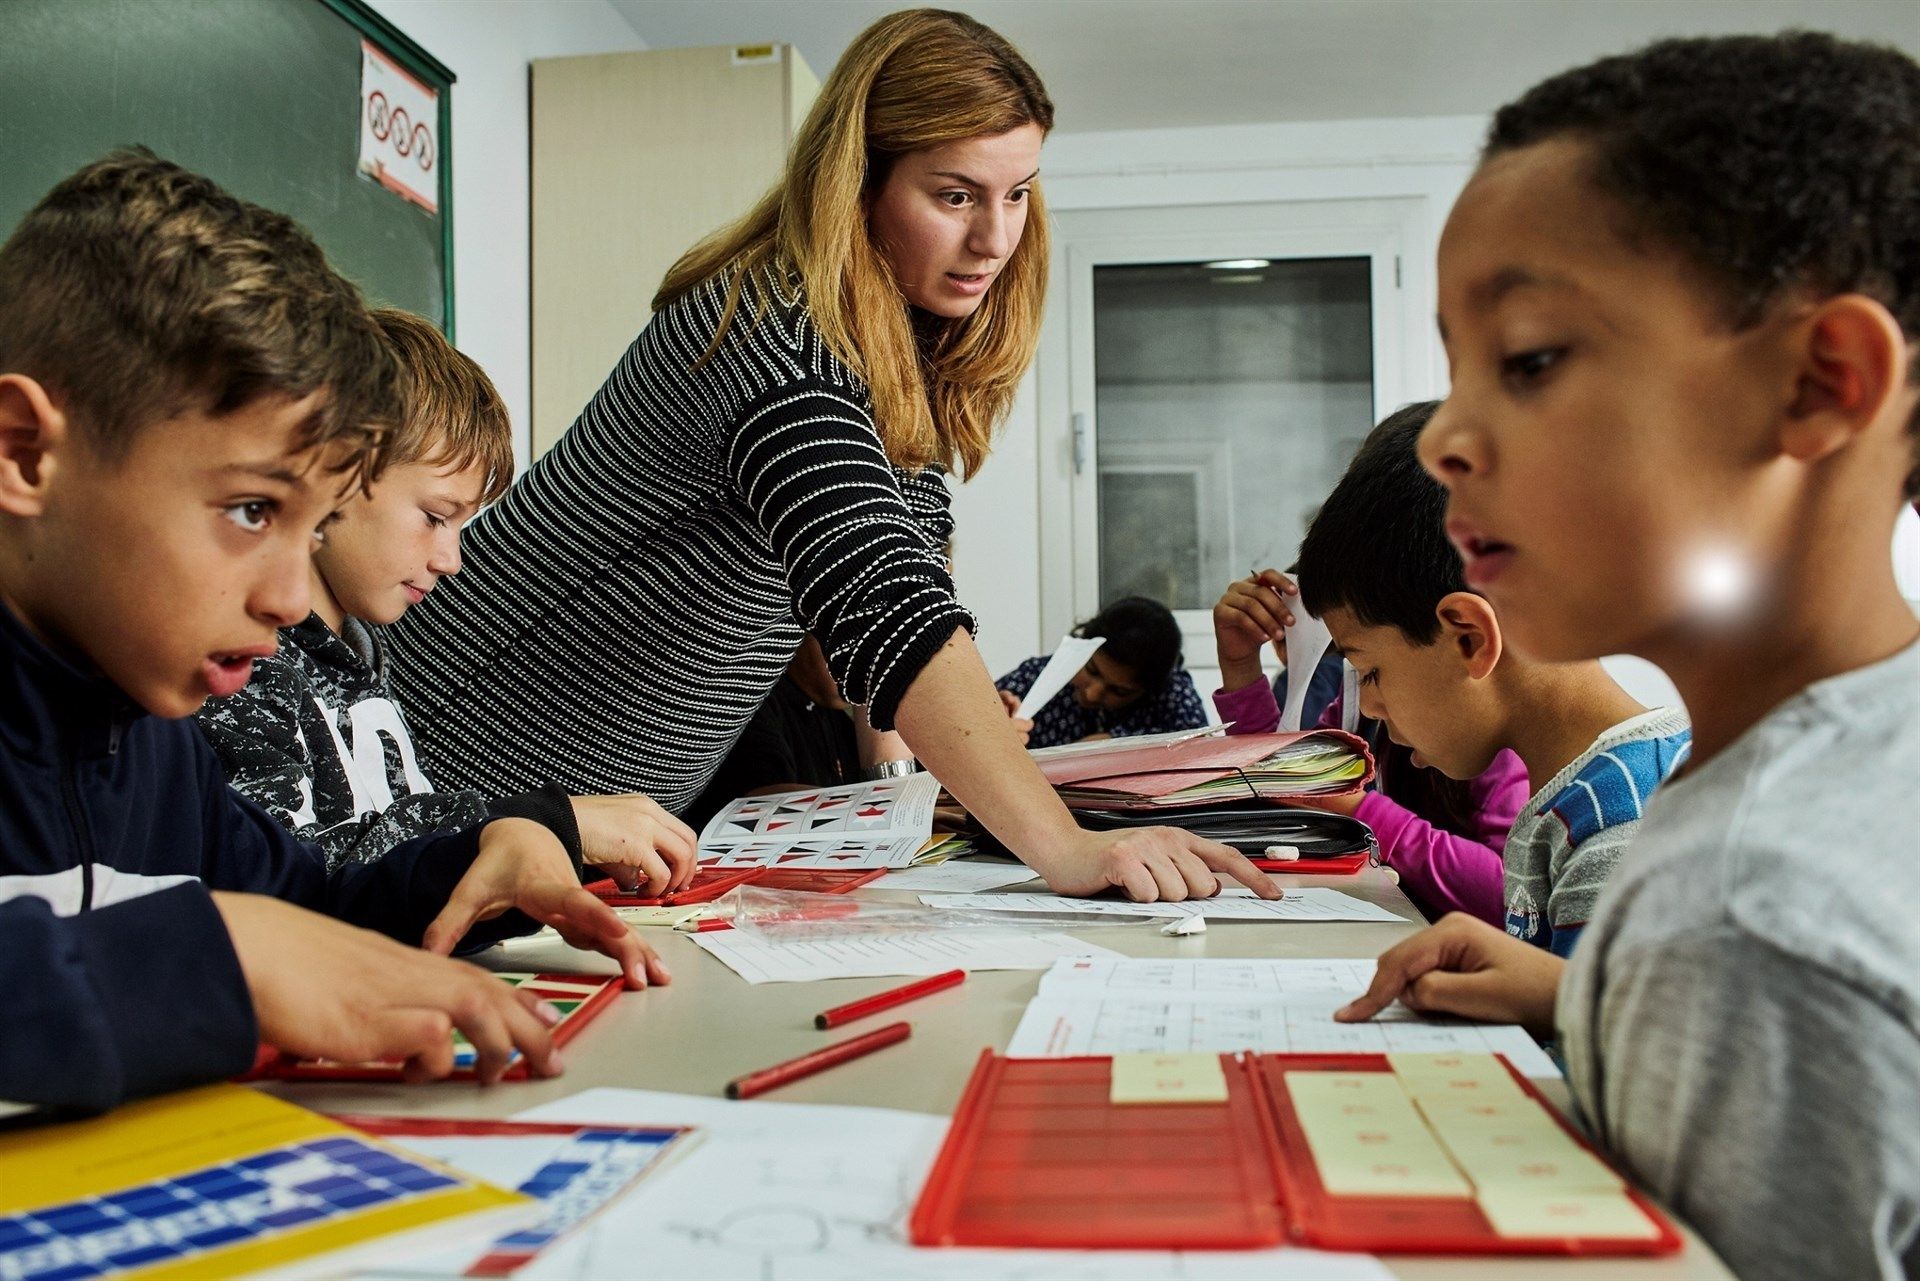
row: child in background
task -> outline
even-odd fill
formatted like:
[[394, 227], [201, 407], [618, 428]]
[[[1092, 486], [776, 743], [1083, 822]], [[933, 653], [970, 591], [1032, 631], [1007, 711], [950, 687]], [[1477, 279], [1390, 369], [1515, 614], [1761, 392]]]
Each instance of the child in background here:
[[[1400, 409], [1371, 433], [1308, 530], [1298, 562], [1306, 608], [1325, 623], [1357, 676], [1362, 714], [1381, 720], [1392, 742], [1412, 749], [1412, 764], [1430, 765], [1457, 781], [1484, 776], [1506, 749], [1518, 757], [1534, 789], [1508, 831], [1502, 854], [1504, 914], [1507, 932], [1564, 956], [1569, 954], [1641, 817], [1643, 804], [1682, 756], [1688, 738], [1685, 716], [1676, 709], [1647, 710], [1620, 688], [1597, 662], [1542, 664], [1510, 650], [1495, 609], [1466, 587], [1460, 558], [1445, 537], [1446, 490], [1424, 472], [1415, 445], [1436, 407], [1430, 402]], [[1420, 845], [1404, 876], [1429, 902], [1441, 887], [1473, 896], [1489, 865], [1470, 848], [1451, 863], [1419, 862]], [[1377, 802], [1373, 808], [1392, 832], [1402, 816]], [[1269, 607], [1259, 625], [1288, 622]]]
[[643, 795], [570, 798], [556, 786], [492, 801], [475, 791], [435, 791], [419, 761], [405, 718], [388, 685], [381, 627], [391, 624], [460, 566], [459, 530], [480, 508], [506, 490], [513, 466], [510, 424], [503, 404], [484, 372], [425, 320], [406, 312], [382, 309], [372, 314], [408, 379], [404, 413], [387, 441], [379, 483], [348, 498], [326, 527], [310, 571], [314, 611], [296, 625], [279, 630], [279, 653], [255, 661], [252, 677], [241, 692], [207, 702], [199, 719], [234, 788], [279, 818], [298, 838], [322, 847], [330, 865], [373, 861], [412, 836], [472, 827], [492, 816], [527, 817], [551, 829], [575, 860], [600, 868], [627, 886], [654, 895], [685, 884], [695, 871], [696, 839], [691, 829]]
[[282, 628], [306, 617], [313, 541], [342, 495], [377, 469], [380, 436], [395, 415], [400, 374], [357, 294], [292, 220], [237, 200], [205, 180], [138, 150], [108, 157], [55, 186], [0, 247], [0, 793], [0, 1099], [86, 1109], [245, 1072], [263, 1040], [303, 1057], [405, 1060], [411, 1077], [443, 1076], [453, 1067], [452, 1027], [473, 1041], [482, 1080], [497, 1080], [517, 1049], [540, 1076], [559, 1072], [547, 1027], [556, 1015], [477, 968], [436, 955], [553, 925], [569, 940], [611, 955], [634, 986], [666, 977], [648, 948], [578, 882], [578, 868], [547, 829], [515, 817], [405, 844], [374, 864], [335, 868], [230, 789], [192, 718], [206, 698], [236, 692]]
[[1454, 916], [1383, 955], [1371, 990], [1340, 1017], [1367, 1018], [1398, 996], [1415, 1008], [1558, 1029], [1572, 1094], [1591, 1134], [1748, 1281], [1920, 1277], [1920, 927], [1920, 625], [1897, 587], [1890, 551], [1896, 515], [1918, 493], [1916, 343], [1920, 336], [1920, 65], [1895, 49], [1793, 33], [1663, 42], [1550, 78], [1496, 113], [1481, 164], [1457, 200], [1439, 246], [1439, 309], [1453, 389], [1421, 440], [1422, 458], [1451, 491], [1448, 531], [1520, 648], [1545, 660], [1637, 653], [1669, 674], [1694, 716], [1693, 754], [1661, 790], [1570, 964]]
[[[1142, 597], [1126, 597], [1112, 603], [1073, 630], [1076, 637], [1105, 639], [1065, 688], [1035, 713], [1027, 741], [1030, 748], [1048, 747], [1091, 739], [1159, 733], [1203, 727], [1208, 720], [1191, 677], [1182, 666], [1180, 629], [1171, 612], [1161, 603]], [[995, 683], [1010, 714], [1015, 711], [1051, 657], [1044, 654], [1025, 661]]]
[[[1414, 760], [1411, 750], [1388, 739], [1380, 723], [1361, 719], [1359, 731], [1370, 740], [1379, 767], [1374, 788], [1358, 798], [1300, 798], [1295, 804], [1355, 816], [1374, 830], [1381, 864], [1392, 869], [1410, 900], [1430, 921], [1457, 910], [1497, 925], [1505, 922], [1503, 851], [1512, 823], [1527, 799], [1526, 768], [1510, 750], [1502, 750], [1485, 771], [1462, 783]], [[1229, 734], [1270, 733], [1278, 729], [1284, 686], [1278, 677], [1270, 686], [1261, 668], [1260, 650], [1269, 644], [1266, 628], [1291, 623], [1287, 598], [1298, 594], [1292, 580], [1275, 569], [1232, 584], [1214, 608], [1214, 625], [1223, 686], [1212, 697]], [[1313, 673], [1316, 686], [1329, 666], [1336, 667], [1332, 695], [1319, 699], [1320, 714], [1315, 717], [1315, 697], [1308, 694], [1303, 720], [1327, 729], [1341, 726], [1344, 706], [1338, 671], [1345, 662], [1332, 650]]]

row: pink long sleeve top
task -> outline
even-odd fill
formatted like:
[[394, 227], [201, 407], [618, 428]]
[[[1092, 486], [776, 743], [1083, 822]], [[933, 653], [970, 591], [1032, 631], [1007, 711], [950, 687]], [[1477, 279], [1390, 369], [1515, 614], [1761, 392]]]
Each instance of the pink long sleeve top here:
[[[1440, 827], [1378, 790], [1367, 793], [1355, 814], [1374, 831], [1380, 848], [1380, 861], [1400, 875], [1402, 888], [1431, 920], [1457, 909], [1504, 928], [1504, 871], [1502, 854], [1509, 829], [1529, 796], [1529, 780], [1523, 764], [1511, 750], [1502, 750], [1487, 769], [1467, 784], [1473, 812], [1468, 832], [1456, 833]], [[1216, 709], [1232, 734], [1274, 732], [1279, 724], [1279, 707], [1270, 684], [1263, 679], [1236, 691], [1218, 690], [1212, 695]], [[1321, 717], [1320, 726], [1338, 728], [1342, 702], [1336, 698]]]

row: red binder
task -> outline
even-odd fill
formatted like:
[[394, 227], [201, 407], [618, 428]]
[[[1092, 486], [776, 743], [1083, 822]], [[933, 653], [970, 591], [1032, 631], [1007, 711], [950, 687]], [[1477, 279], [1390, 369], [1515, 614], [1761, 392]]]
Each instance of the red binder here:
[[[1502, 1237], [1470, 1198], [1332, 1196], [1323, 1187], [1282, 1076], [1296, 1070], [1390, 1071], [1385, 1055], [1222, 1055], [1227, 1102], [1116, 1106], [1110, 1104], [1111, 1058], [1013, 1060], [986, 1051], [980, 1060], [909, 1222], [915, 1244], [995, 1247], [1185, 1249], [1269, 1247], [1285, 1243], [1377, 1253], [1645, 1255], [1672, 1253], [1682, 1246], [1676, 1230], [1643, 1196], [1629, 1188], [1627, 1195], [1655, 1232], [1644, 1238]], [[1522, 1089], [1590, 1153], [1591, 1145], [1552, 1110], [1531, 1083], [1508, 1067]]]

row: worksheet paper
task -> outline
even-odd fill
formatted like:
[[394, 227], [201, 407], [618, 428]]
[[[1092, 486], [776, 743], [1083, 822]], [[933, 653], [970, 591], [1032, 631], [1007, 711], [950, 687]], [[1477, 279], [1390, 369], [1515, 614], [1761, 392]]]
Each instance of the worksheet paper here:
[[994, 861], [947, 861], [892, 872], [868, 887], [875, 889], [971, 893], [1027, 883], [1036, 879], [1037, 873], [1023, 864]]
[[854, 934], [839, 938], [773, 942], [741, 929], [694, 934], [691, 941], [726, 964], [750, 984], [814, 981], [833, 978], [931, 975], [953, 970], [1047, 969], [1063, 958], [1118, 958], [1121, 953], [1057, 933], [1039, 933], [971, 929]]
[[1300, 596], [1288, 598], [1287, 608], [1295, 620], [1293, 625], [1285, 629], [1286, 670], [1288, 674], [1287, 697], [1278, 726], [1279, 732], [1290, 732], [1308, 728], [1302, 724], [1304, 701], [1319, 663], [1331, 644], [1331, 633], [1324, 623], [1306, 612]]
[[1262, 900], [1243, 887], [1227, 886], [1214, 898], [1181, 901], [1141, 903], [1121, 900], [1074, 898], [1045, 893], [921, 893], [921, 902], [932, 907], [981, 911], [1168, 918], [1202, 916], [1211, 921], [1308, 922], [1347, 921], [1405, 923], [1405, 919], [1383, 908], [1330, 888], [1311, 888], [1285, 891], [1281, 900]]
[[1332, 1013], [1366, 990], [1374, 974], [1373, 960], [1085, 958], [1058, 962], [1043, 978], [1006, 1051], [1010, 1057], [1046, 1058], [1129, 1053], [1227, 1052], [1316, 1053], [1460, 1052], [1504, 1054], [1524, 1075], [1558, 1077], [1558, 1069], [1524, 1029], [1514, 1025], [1473, 1024], [1424, 1018], [1396, 1003], [1367, 1023], [1336, 1024]]
[[948, 1118], [882, 1109], [794, 1104], [758, 1099], [746, 1102], [620, 1089], [593, 1089], [521, 1114], [523, 1120], [698, 1126], [702, 1141], [517, 1276], [515, 1281], [593, 1281], [614, 1276], [699, 1277], [706, 1281], [864, 1281], [868, 1278], [912, 1278], [916, 1281], [976, 1281], [980, 1278], [1071, 1278], [1075, 1281], [1182, 1281], [1201, 1276], [1222, 1281], [1391, 1281], [1392, 1275], [1374, 1257], [1286, 1248], [1195, 1253], [1140, 1251], [1002, 1250], [915, 1247], [907, 1243], [906, 1222], [948, 1127]]
[[712, 818], [702, 831], [698, 855], [702, 866], [721, 868], [774, 865], [797, 868], [910, 867], [930, 839], [939, 784], [931, 775], [920, 773], [904, 777], [745, 798], [732, 802]]
[[1069, 684], [1073, 676], [1105, 642], [1103, 637], [1080, 638], [1068, 634], [1062, 641], [1034, 681], [1015, 713], [1016, 717], [1029, 720]]

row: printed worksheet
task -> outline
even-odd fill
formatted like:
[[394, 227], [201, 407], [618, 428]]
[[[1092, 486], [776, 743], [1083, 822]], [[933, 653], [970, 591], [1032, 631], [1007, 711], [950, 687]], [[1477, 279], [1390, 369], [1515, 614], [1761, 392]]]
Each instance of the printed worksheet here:
[[746, 930], [693, 934], [691, 941], [723, 962], [749, 983], [803, 982], [834, 978], [937, 974], [950, 970], [1045, 969], [1064, 958], [1118, 958], [1121, 953], [1061, 934], [972, 929], [852, 934], [836, 938], [772, 942]]
[[1063, 959], [1045, 975], [1006, 1052], [1013, 1057], [1062, 1057], [1132, 1053], [1227, 1052], [1324, 1053], [1453, 1052], [1500, 1053], [1528, 1076], [1559, 1076], [1553, 1062], [1522, 1027], [1425, 1018], [1396, 1004], [1368, 1023], [1336, 1024], [1332, 1013], [1365, 990], [1374, 974], [1373, 960], [1209, 959], [1090, 958]]
[[908, 870], [892, 872], [875, 884], [873, 888], [954, 893], [972, 893], [1032, 882], [1038, 875], [1024, 864], [995, 860], [949, 860], [918, 866]]
[[1322, 888], [1287, 890], [1279, 900], [1263, 900], [1244, 887], [1225, 887], [1217, 897], [1186, 901], [1141, 903], [1122, 900], [1075, 898], [1045, 893], [920, 893], [920, 900], [928, 906], [981, 911], [1169, 918], [1203, 916], [1212, 921], [1301, 922], [1355, 921], [1401, 923], [1405, 919], [1383, 908], [1337, 890]]
[[798, 867], [910, 867], [930, 838], [939, 783], [926, 773], [896, 778], [747, 798], [733, 802], [714, 816], [701, 834], [699, 861], [709, 867], [785, 866]]

